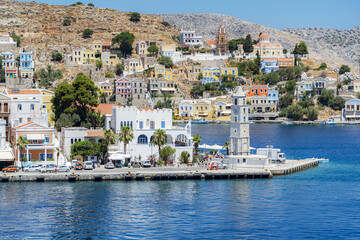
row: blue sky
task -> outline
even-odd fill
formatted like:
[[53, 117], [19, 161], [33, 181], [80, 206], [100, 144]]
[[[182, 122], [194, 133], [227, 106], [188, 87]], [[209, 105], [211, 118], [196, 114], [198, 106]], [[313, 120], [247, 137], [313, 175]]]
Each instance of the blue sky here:
[[85, 3], [94, 3], [96, 7], [111, 8], [122, 11], [135, 11], [141, 13], [218, 13], [233, 16], [243, 20], [279, 29], [289, 27], [299, 28], [306, 27], [319, 27], [345, 29], [354, 27], [360, 25], [360, 0], [271, 0], [194, 0], [183, 0], [179, 1], [169, 0], [36, 0], [36, 2], [64, 5], [69, 5], [78, 1]]

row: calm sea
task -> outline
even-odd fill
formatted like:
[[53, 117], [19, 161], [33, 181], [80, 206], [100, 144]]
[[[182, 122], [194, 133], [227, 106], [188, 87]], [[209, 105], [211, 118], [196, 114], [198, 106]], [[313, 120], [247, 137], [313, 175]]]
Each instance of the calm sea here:
[[[251, 125], [251, 147], [262, 147], [270, 144], [282, 149], [289, 157], [325, 157], [330, 159], [330, 163], [324, 163], [317, 167], [295, 174], [269, 179], [239, 180], [223, 180], [121, 182], [84, 182], [70, 183], [66, 182], [24, 183], [0, 183], [0, 239], [147, 239], [336, 239], [360, 239], [360, 126], [294, 126], [272, 125]], [[193, 133], [201, 135], [205, 144], [222, 144], [228, 140], [229, 125], [193, 125]]]

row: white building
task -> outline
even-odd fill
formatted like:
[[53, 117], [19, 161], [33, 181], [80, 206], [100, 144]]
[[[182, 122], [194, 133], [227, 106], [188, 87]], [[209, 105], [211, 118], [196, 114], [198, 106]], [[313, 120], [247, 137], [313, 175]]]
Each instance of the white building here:
[[49, 126], [48, 113], [43, 103], [43, 98], [40, 90], [36, 89], [24, 89], [20, 90], [5, 90], [5, 94], [11, 98], [10, 107], [10, 116], [9, 120], [11, 127], [15, 127], [29, 122], [33, 122], [45, 126]]
[[203, 46], [202, 36], [196, 36], [195, 31], [181, 31], [180, 34], [180, 43], [183, 44], [190, 46], [200, 45], [199, 46], [201, 49]]
[[[132, 142], [128, 144], [126, 154], [130, 154], [134, 158], [140, 155], [142, 159], [146, 159], [151, 155], [158, 155], [158, 146], [154, 145], [151, 140], [154, 133], [157, 129], [161, 129], [165, 131], [167, 135], [167, 144], [176, 150], [174, 161], [178, 162], [181, 154], [184, 150], [190, 154], [190, 159], [192, 159], [193, 145], [191, 134], [191, 124], [187, 124], [185, 128], [173, 126], [172, 123], [172, 109], [166, 109], [157, 110], [149, 108], [141, 109], [133, 107], [114, 107], [112, 109], [111, 128], [117, 134], [121, 132], [121, 126], [128, 126], [133, 129], [134, 137]], [[119, 150], [123, 150], [123, 143], [119, 143]]]
[[0, 120], [0, 170], [4, 167], [5, 167], [14, 163], [15, 158], [13, 152], [13, 151], [9, 144], [6, 144], [6, 121], [1, 119]]
[[229, 166], [230, 168], [253, 167], [258, 167], [263, 168], [269, 165], [270, 161], [267, 156], [261, 155], [250, 155], [250, 147], [249, 124], [249, 113], [248, 106], [246, 102], [246, 95], [243, 91], [241, 87], [238, 87], [235, 92], [233, 99], [233, 104], [231, 107], [230, 139], [230, 156], [228, 156]]
[[147, 55], [148, 53], [147, 48], [148, 50], [148, 44], [147, 46], [146, 42], [142, 41], [136, 44], [136, 53], [139, 55]]
[[188, 117], [190, 118], [194, 116], [194, 106], [195, 104], [193, 100], [182, 100], [179, 104], [179, 116], [182, 117]]
[[166, 56], [171, 58], [173, 62], [177, 62], [183, 60], [183, 54], [181, 52], [177, 52], [176, 49], [176, 45], [174, 44], [161, 44], [160, 47], [160, 53], [162, 56]]
[[13, 50], [15, 50], [17, 48], [17, 44], [9, 34], [9, 33], [4, 32], [0, 32], [0, 51]]

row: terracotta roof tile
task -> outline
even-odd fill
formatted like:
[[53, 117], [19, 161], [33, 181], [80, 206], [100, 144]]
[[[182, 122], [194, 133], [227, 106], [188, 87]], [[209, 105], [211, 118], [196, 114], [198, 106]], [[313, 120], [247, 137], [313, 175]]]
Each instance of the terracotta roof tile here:
[[100, 111], [101, 114], [112, 114], [112, 107], [115, 106], [119, 107], [119, 105], [115, 104], [99, 104], [98, 107], [93, 107], [93, 108], [96, 112]]
[[8, 95], [9, 94], [15, 95], [18, 94], [37, 94], [41, 95], [41, 94], [40, 90], [34, 89], [24, 89], [20, 90], [8, 90], [6, 91]]
[[103, 137], [104, 135], [104, 131], [102, 130], [88, 130], [87, 132], [87, 136], [86, 134], [85, 138], [96, 137]]

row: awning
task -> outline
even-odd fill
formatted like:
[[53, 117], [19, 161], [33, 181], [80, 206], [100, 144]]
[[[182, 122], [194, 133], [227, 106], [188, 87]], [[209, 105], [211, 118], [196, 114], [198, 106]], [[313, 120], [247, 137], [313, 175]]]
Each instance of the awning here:
[[0, 161], [14, 161], [15, 158], [11, 150], [0, 150]]
[[43, 134], [27, 134], [27, 140], [44, 140], [45, 138]]
[[174, 91], [177, 89], [173, 88], [161, 88], [161, 91]]

